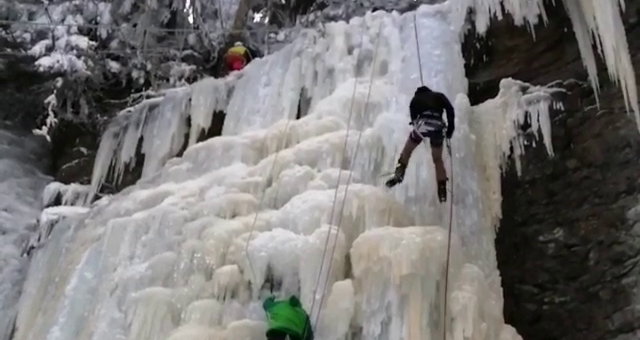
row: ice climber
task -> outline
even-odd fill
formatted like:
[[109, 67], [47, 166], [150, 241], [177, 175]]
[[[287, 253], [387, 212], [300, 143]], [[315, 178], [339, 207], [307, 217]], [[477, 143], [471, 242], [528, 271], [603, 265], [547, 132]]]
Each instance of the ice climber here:
[[251, 59], [251, 54], [247, 48], [245, 47], [243, 43], [238, 41], [234, 43], [234, 46], [229, 49], [225, 55], [225, 60], [227, 67], [228, 71], [238, 71], [242, 70]]
[[263, 307], [266, 312], [268, 320], [268, 329], [266, 335], [268, 340], [313, 340], [314, 338], [309, 316], [303, 308], [300, 301], [296, 296], [292, 296], [288, 299], [279, 300], [275, 300], [275, 297], [271, 296], [264, 301]]
[[[432, 157], [434, 163], [436, 176], [438, 196], [440, 202], [445, 202], [447, 198], [446, 185], [448, 179], [442, 157], [444, 138], [450, 139], [454, 131], [454, 109], [447, 97], [442, 93], [434, 91], [424, 85], [417, 88], [409, 106], [412, 129], [405, 144], [397, 163], [394, 176], [386, 182], [386, 186], [390, 188], [402, 182], [404, 178], [406, 169], [414, 149], [425, 139], [429, 139]], [[443, 121], [443, 111], [446, 111], [446, 117], [448, 125]]]

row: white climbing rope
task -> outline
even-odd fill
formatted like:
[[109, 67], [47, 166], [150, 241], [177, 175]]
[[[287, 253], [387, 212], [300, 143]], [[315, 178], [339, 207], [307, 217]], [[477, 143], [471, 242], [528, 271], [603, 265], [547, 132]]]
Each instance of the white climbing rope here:
[[[449, 156], [451, 177], [451, 196], [449, 202], [450, 207], [449, 212], [448, 239], [447, 237], [447, 254], [445, 266], [444, 298], [443, 305], [443, 315], [442, 319], [443, 325], [443, 332], [442, 339], [446, 340], [447, 336], [447, 307], [448, 297], [449, 275], [450, 258], [451, 248], [451, 240], [453, 220], [453, 201], [454, 197], [453, 193], [454, 179], [453, 158], [451, 148], [451, 141], [446, 138], [446, 145]], [[414, 29], [417, 53], [421, 84], [425, 86], [423, 75], [417, 24], [417, 9], [414, 13]], [[422, 143], [426, 139], [416, 130], [415, 130], [418, 136], [422, 138]], [[424, 143], [426, 149], [429, 150], [428, 146]]]
[[[328, 266], [326, 277], [323, 285], [324, 289], [320, 296], [320, 304], [315, 318], [314, 327], [319, 323], [323, 302], [323, 296], [326, 289], [332, 264], [338, 237], [341, 228], [342, 216], [345, 206], [349, 187], [353, 173], [353, 169], [358, 153], [362, 135], [362, 131], [360, 131], [357, 139], [356, 146], [349, 169], [349, 174], [345, 188], [341, 206], [336, 226], [336, 230]], [[378, 31], [376, 37], [376, 42], [368, 90], [363, 114], [367, 114], [371, 92], [378, 52], [382, 25], [382, 20], [378, 26]], [[326, 238], [317, 281], [313, 294], [313, 300], [311, 310], [312, 313], [316, 298], [317, 290], [319, 287], [320, 279], [325, 260], [331, 232], [328, 232]], [[353, 113], [353, 106], [355, 99], [355, 95], [357, 83], [357, 78], [353, 92], [345, 140], [342, 150], [341, 159], [343, 159], [347, 148], [351, 121]], [[338, 194], [342, 172], [341, 167], [338, 174], [338, 179], [336, 188], [334, 194], [333, 202], [330, 215], [330, 225], [332, 225]], [[361, 46], [364, 39], [364, 29], [366, 25], [363, 29], [363, 34], [360, 42]]]
[[[261, 210], [263, 206], [266, 193], [266, 187], [262, 192], [261, 198], [252, 223], [247, 240], [245, 248], [245, 253], [247, 257], [248, 262], [252, 277], [254, 283], [257, 283], [257, 278], [255, 274], [251, 257], [249, 253], [249, 249], [251, 238], [256, 226], [258, 217]], [[282, 137], [282, 148], [279, 148], [277, 143], [277, 150], [271, 165], [267, 179], [268, 180], [273, 176], [273, 172], [277, 163], [280, 152], [285, 148], [287, 138], [289, 129], [292, 119], [287, 119], [287, 120]], [[304, 51], [305, 47], [303, 45], [300, 55], [300, 60], [299, 75], [302, 76], [303, 66], [302, 68]], [[276, 193], [275, 197], [278, 198], [279, 187], [276, 187]], [[308, 25], [308, 19], [307, 22]]]

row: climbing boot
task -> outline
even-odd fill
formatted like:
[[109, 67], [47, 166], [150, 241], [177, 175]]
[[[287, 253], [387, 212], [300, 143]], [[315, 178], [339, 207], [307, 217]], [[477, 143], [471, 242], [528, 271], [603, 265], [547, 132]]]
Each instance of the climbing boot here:
[[438, 196], [440, 203], [442, 203], [446, 202], [447, 198], [447, 189], [446, 185], [447, 183], [447, 179], [440, 181], [439, 180], [437, 186]]
[[388, 188], [391, 188], [398, 184], [402, 183], [403, 180], [405, 175], [406, 169], [406, 165], [403, 164], [399, 162], [396, 166], [395, 173], [394, 171], [394, 176], [388, 180], [385, 184]]

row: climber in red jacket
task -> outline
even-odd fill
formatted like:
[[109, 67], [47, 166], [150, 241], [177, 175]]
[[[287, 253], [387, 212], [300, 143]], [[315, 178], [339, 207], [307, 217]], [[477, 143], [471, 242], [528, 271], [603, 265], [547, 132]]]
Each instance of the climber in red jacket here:
[[238, 41], [234, 43], [234, 46], [229, 49], [225, 55], [225, 61], [228, 71], [238, 71], [242, 70], [251, 59], [251, 54], [247, 48], [245, 47], [243, 43]]

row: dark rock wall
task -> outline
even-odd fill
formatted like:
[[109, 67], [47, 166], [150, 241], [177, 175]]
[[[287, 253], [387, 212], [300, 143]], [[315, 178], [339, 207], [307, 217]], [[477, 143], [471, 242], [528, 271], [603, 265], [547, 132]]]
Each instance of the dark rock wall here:
[[[21, 129], [32, 129], [36, 127], [36, 119], [41, 116], [45, 108], [43, 102], [51, 92], [47, 84], [51, 77], [44, 77], [35, 70], [34, 65], [34, 60], [31, 58], [20, 57], [11, 55], [0, 56], [0, 121], [8, 123]], [[0, 46], [7, 43], [0, 38]]]
[[[549, 159], [543, 146], [531, 148], [522, 160], [523, 168], [522, 178], [517, 177], [513, 164], [503, 177], [503, 217], [496, 241], [497, 255], [503, 282], [506, 321], [516, 327], [525, 340], [571, 340], [640, 339], [640, 299], [637, 295], [640, 253], [640, 211], [631, 209], [639, 204], [640, 154], [640, 136], [633, 117], [627, 114], [621, 92], [616, 85], [609, 82], [606, 70], [602, 67], [600, 109], [590, 88], [575, 82], [567, 82], [566, 87], [571, 92], [566, 101], [566, 112], [553, 114], [553, 141], [556, 155]], [[548, 10], [552, 14], [551, 25], [536, 29], [536, 40], [525, 30], [497, 23], [489, 32], [489, 60], [469, 73], [471, 101], [478, 102], [495, 95], [499, 79], [508, 76], [538, 84], [546, 84], [557, 79], [587, 81], [571, 26], [562, 9]], [[627, 1], [626, 28], [637, 79], [640, 79], [640, 28], [637, 23], [640, 3]]]
[[90, 184], [92, 171], [98, 145], [99, 132], [95, 127], [85, 124], [75, 123], [63, 120], [57, 126], [52, 135], [53, 146], [52, 153], [53, 167], [52, 171], [57, 181], [66, 184], [74, 183], [85, 184]]

